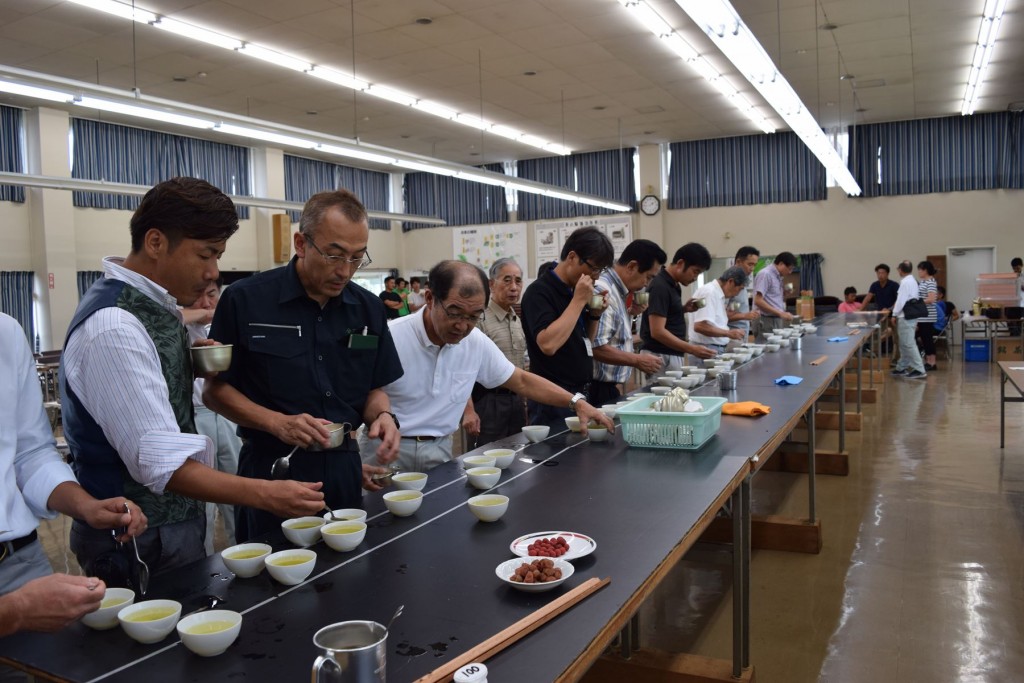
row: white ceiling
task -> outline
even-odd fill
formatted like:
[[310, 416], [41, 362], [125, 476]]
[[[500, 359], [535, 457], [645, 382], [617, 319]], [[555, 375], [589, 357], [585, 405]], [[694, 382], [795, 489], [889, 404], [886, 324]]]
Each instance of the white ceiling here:
[[[366, 81], [379, 82], [583, 151], [659, 142], [751, 134], [758, 129], [633, 19], [616, 0], [353, 0], [230, 0], [137, 0], [137, 7], [199, 25], [346, 72], [353, 70], [353, 13], [355, 74]], [[147, 95], [180, 101], [468, 164], [545, 156], [544, 152], [281, 68], [59, 0], [0, 0], [0, 63], [127, 90], [136, 85]], [[985, 0], [732, 0], [737, 9], [823, 127], [958, 114]], [[1024, 0], [1010, 0], [978, 111], [1000, 111], [1024, 100]], [[771, 111], [672, 0], [648, 0], [662, 16], [768, 115]], [[26, 104], [12, 96], [0, 95], [0, 102]], [[422, 16], [433, 20], [428, 26], [415, 23]], [[779, 117], [768, 116], [782, 130]], [[836, 30], [819, 29], [830, 22]]]

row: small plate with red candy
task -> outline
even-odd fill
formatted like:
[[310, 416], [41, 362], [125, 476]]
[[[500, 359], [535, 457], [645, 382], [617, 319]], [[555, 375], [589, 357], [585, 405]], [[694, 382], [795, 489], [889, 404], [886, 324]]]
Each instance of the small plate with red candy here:
[[522, 536], [514, 540], [510, 546], [510, 550], [517, 556], [527, 558], [549, 558], [570, 561], [591, 554], [596, 548], [596, 542], [590, 537], [576, 532], [558, 531], [544, 531]]

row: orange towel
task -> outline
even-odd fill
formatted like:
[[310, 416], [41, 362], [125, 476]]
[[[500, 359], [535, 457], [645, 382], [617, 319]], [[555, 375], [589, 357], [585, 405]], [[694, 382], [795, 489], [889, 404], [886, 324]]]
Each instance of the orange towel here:
[[771, 411], [771, 407], [752, 401], [747, 402], [727, 403], [723, 405], [722, 410], [723, 414], [752, 417], [769, 414]]

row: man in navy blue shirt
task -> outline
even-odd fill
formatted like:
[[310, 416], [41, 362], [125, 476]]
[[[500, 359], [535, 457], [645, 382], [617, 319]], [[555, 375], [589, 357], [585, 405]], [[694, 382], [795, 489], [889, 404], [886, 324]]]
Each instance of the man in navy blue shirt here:
[[[298, 446], [328, 445], [327, 423], [348, 423], [352, 431], [365, 422], [369, 437], [381, 439], [377, 459], [387, 463], [397, 456], [400, 428], [381, 387], [399, 378], [403, 371], [387, 325], [387, 315], [380, 299], [350, 280], [356, 270], [370, 263], [366, 209], [351, 192], [341, 190], [316, 194], [305, 205], [294, 243], [296, 255], [288, 265], [237, 282], [224, 290], [209, 337], [234, 346], [231, 367], [206, 384], [204, 395], [206, 405], [237, 423], [244, 442], [239, 459], [239, 475], [269, 480], [273, 461]], [[332, 508], [361, 507], [361, 486], [373, 489], [369, 475], [383, 468], [361, 464], [356, 440], [348, 437], [337, 450], [297, 453], [290, 461], [290, 478], [302, 481], [322, 481], [325, 501]], [[240, 507], [236, 512], [236, 536], [239, 543], [277, 528], [282, 520], [262, 511]]]
[[899, 288], [899, 284], [889, 279], [890, 269], [886, 263], [880, 263], [875, 269], [877, 280], [870, 285], [868, 294], [864, 298], [862, 310], [867, 310], [868, 304], [874, 301], [876, 309], [880, 311], [890, 311], [895, 304]]

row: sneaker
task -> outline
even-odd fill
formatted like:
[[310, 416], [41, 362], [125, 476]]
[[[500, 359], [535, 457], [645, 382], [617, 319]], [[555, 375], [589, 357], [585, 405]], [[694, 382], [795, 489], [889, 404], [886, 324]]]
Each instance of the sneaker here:
[[908, 370], [906, 368], [902, 369], [900, 369], [896, 368], [896, 369], [891, 370], [890, 374], [893, 376], [901, 376], [907, 374]]
[[927, 373], [914, 370], [906, 373], [903, 377], [910, 379], [927, 379]]
[[929, 364], [925, 363], [924, 366], [925, 370], [930, 372], [931, 371], [936, 371], [937, 369], [937, 365], [933, 364]]

